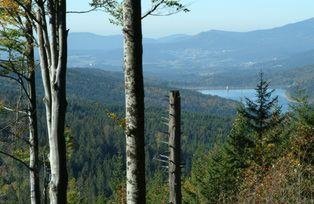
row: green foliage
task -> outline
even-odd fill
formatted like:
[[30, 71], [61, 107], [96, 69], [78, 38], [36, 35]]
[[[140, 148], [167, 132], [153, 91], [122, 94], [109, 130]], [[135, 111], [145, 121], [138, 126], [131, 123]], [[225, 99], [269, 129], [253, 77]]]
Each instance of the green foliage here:
[[227, 141], [227, 144], [217, 144], [208, 154], [200, 153], [194, 157], [191, 174], [191, 176], [186, 179], [183, 186], [184, 190], [184, 199], [186, 203], [232, 203], [236, 202], [236, 196], [240, 189], [241, 182], [243, 181], [243, 176], [242, 172], [245, 167], [242, 166], [249, 160], [247, 155], [243, 154], [244, 159], [239, 157], [240, 153], [234, 149], [231, 153], [231, 143]]
[[124, 118], [120, 118], [117, 114], [107, 111], [107, 116], [113, 120], [117, 125], [123, 129], [125, 129], [126, 123], [126, 119]]
[[67, 200], [67, 202], [70, 204], [76, 204], [81, 202], [80, 194], [79, 190], [77, 186], [77, 182], [76, 182], [75, 178], [70, 178], [68, 182]]
[[153, 204], [156, 203], [164, 204], [168, 203], [168, 195], [169, 197], [168, 190], [168, 186], [166, 178], [165, 180], [165, 175], [167, 175], [166, 171], [161, 171], [155, 173], [148, 184], [147, 191], [147, 203]]
[[260, 73], [260, 79], [259, 83], [256, 88], [256, 101], [253, 101], [247, 98], [246, 99], [246, 107], [238, 110], [246, 119], [247, 117], [249, 127], [256, 131], [260, 137], [262, 137], [262, 134], [271, 128], [277, 125], [281, 121], [280, 114], [280, 107], [278, 107], [278, 96], [272, 98], [272, 93], [276, 90], [269, 90], [269, 82], [265, 81], [263, 77], [263, 73]]
[[75, 146], [75, 143], [73, 135], [71, 130], [70, 127], [65, 127], [64, 135], [66, 143], [67, 158], [71, 158], [73, 154]]
[[253, 158], [253, 152], [252, 150], [255, 146], [255, 142], [254, 137], [251, 136], [254, 135], [254, 132], [248, 128], [248, 121], [243, 115], [239, 114], [235, 120], [235, 121], [232, 128], [225, 146], [225, 150], [227, 155], [228, 162], [235, 168], [238, 169], [242, 169], [250, 165], [250, 162]]
[[[189, 9], [178, 0], [151, 0], [151, 8], [147, 11], [145, 12], [143, 17], [145, 17], [149, 15], [160, 16], [164, 15], [168, 15], [182, 11], [185, 12], [189, 12]], [[117, 0], [92, 0], [90, 4], [93, 8], [101, 8], [105, 10], [111, 17], [112, 18], [108, 18], [111, 24], [123, 26], [123, 1]]]
[[25, 35], [24, 34], [21, 30], [9, 28], [5, 28], [0, 30], [0, 50], [3, 52], [10, 52], [14, 51], [17, 53], [23, 53], [25, 49], [25, 41], [21, 40], [21, 37]]
[[[282, 143], [274, 143], [280, 151], [271, 151], [272, 157], [268, 158], [266, 156], [266, 162], [271, 162], [267, 169], [256, 166], [246, 171], [246, 181], [243, 183], [242, 192], [239, 196], [242, 202], [246, 200], [254, 200], [257, 202], [265, 202], [266, 200], [270, 200], [275, 203], [281, 202], [286, 203], [311, 203], [313, 198], [313, 190], [310, 189], [314, 182], [313, 177], [313, 137], [314, 133], [313, 129], [314, 125], [311, 121], [313, 121], [314, 115], [313, 107], [300, 103], [290, 114], [291, 115], [288, 120], [284, 121], [285, 125], [278, 128], [281, 129], [281, 133], [277, 134], [277, 137], [283, 137], [286, 141]], [[303, 112], [307, 112], [305, 118], [303, 118]], [[285, 133], [287, 128], [289, 134]]]
[[4, 108], [4, 102], [0, 100], [0, 112], [1, 114], [1, 110], [2, 112]]
[[91, 0], [93, 1], [89, 4], [93, 7], [96, 8], [102, 8], [112, 17], [110, 18], [109, 19], [110, 23], [114, 24], [115, 25], [122, 25], [123, 23], [123, 16], [122, 9], [123, 1], [113, 0]]
[[295, 115], [294, 117], [296, 121], [298, 121], [303, 124], [305, 124], [314, 125], [313, 115], [313, 105], [310, 105], [308, 102], [309, 100], [304, 89], [301, 89], [300, 91], [299, 89], [296, 95], [293, 99], [296, 103], [296, 104], [292, 106], [292, 108], [296, 114]]
[[[81, 203], [95, 202], [104, 203], [114, 203], [123, 202], [125, 191], [125, 160], [124, 156], [125, 146], [124, 130], [116, 123], [124, 118], [123, 78], [121, 74], [97, 70], [77, 69], [70, 69], [68, 75], [68, 108], [65, 133], [67, 142], [68, 157], [69, 177], [74, 184], [69, 188], [73, 200], [78, 191]], [[182, 94], [182, 154], [185, 165], [183, 175], [189, 174], [191, 167], [191, 161], [196, 148], [201, 146], [204, 151], [210, 149], [217, 135], [226, 135], [230, 130], [235, 111], [236, 103], [216, 97], [202, 95], [196, 92], [184, 90]], [[169, 87], [147, 80], [146, 85], [146, 142], [147, 176], [151, 190], [158, 191], [158, 196], [149, 191], [152, 201], [162, 197], [168, 200], [166, 183], [167, 173], [162, 169], [161, 164], [152, 159], [157, 154], [166, 152], [168, 148], [159, 142], [168, 139], [160, 133], [168, 130], [162, 118], [167, 116], [168, 101], [164, 96], [168, 93]], [[44, 106], [39, 102], [38, 115], [41, 151], [40, 155], [47, 155], [43, 148], [47, 143], [45, 124]], [[5, 80], [0, 80], [0, 86], [5, 88], [0, 90], [0, 97], [9, 103], [16, 95], [15, 83], [9, 83]], [[28, 177], [27, 172], [20, 171], [14, 162], [9, 168], [20, 173], [24, 180]], [[40, 81], [37, 77], [38, 91], [38, 101], [42, 101], [43, 93]], [[0, 114], [0, 126], [2, 125], [1, 120], [8, 120], [8, 115]], [[12, 182], [21, 182], [15, 177], [9, 178], [8, 176], [1, 174]], [[114, 117], [107, 117], [107, 113], [113, 113]], [[10, 191], [10, 195], [15, 195], [16, 191]], [[157, 140], [156, 135], [160, 135], [161, 139]], [[28, 194], [28, 186], [26, 185], [25, 190]], [[22, 144], [15, 147], [24, 147]], [[10, 198], [6, 201], [15, 200]]]
[[184, 199], [186, 203], [241, 203], [254, 202], [263, 203], [267, 202], [278, 203], [310, 203], [313, 196], [313, 191], [310, 186], [313, 186], [314, 181], [313, 176], [313, 159], [314, 111], [313, 107], [306, 102], [306, 96], [295, 100], [300, 102], [293, 109], [281, 122], [264, 131], [261, 139], [256, 129], [251, 126], [248, 118], [241, 114], [237, 116], [226, 142], [219, 144], [207, 154], [199, 153], [194, 157], [191, 174], [186, 178], [183, 186], [184, 190]]
[[[265, 131], [263, 135], [263, 140], [259, 140], [255, 129], [251, 128], [247, 119], [241, 114], [237, 115], [232, 126], [233, 110], [236, 104], [213, 97], [206, 97], [190, 91], [182, 91], [183, 121], [182, 151], [185, 167], [183, 185], [183, 198], [186, 203], [224, 203], [248, 202], [254, 199], [264, 203], [266, 197], [279, 202], [285, 194], [285, 203], [295, 203], [299, 200], [308, 201], [312, 197], [313, 176], [311, 171], [313, 160], [313, 106], [307, 103], [305, 97], [295, 100], [299, 102], [281, 123]], [[74, 142], [71, 148], [72, 155], [69, 159], [69, 202], [76, 203], [124, 203], [125, 191], [125, 179], [124, 136], [123, 129], [110, 117], [106, 117], [108, 111], [116, 116], [115, 120], [123, 118], [123, 91], [122, 80], [119, 74], [108, 73], [99, 71], [75, 70], [69, 69], [69, 103], [66, 133], [68, 143]], [[149, 99], [146, 104], [146, 150], [148, 187], [147, 198], [149, 203], [164, 202], [168, 201], [167, 174], [160, 164], [152, 159], [158, 153], [162, 153], [168, 149], [159, 142], [167, 139], [161, 132], [167, 128], [163, 123], [162, 117], [167, 115], [167, 100], [161, 99], [167, 92], [167, 87], [148, 83], [146, 93]], [[1, 157], [1, 163], [0, 196], [7, 201], [28, 201], [28, 185], [27, 181], [28, 173], [21, 166], [6, 158]], [[7, 83], [2, 80], [0, 85], [6, 89], [0, 90], [0, 96], [9, 102], [11, 97], [15, 95], [13, 84]], [[43, 124], [44, 118], [43, 106], [40, 104], [39, 111], [41, 145], [46, 144], [46, 131]], [[5, 120], [10, 119], [7, 114], [1, 113], [0, 124]], [[223, 136], [219, 143], [213, 145], [219, 135]], [[106, 83], [98, 83], [99, 78], [107, 79]], [[22, 143], [15, 147], [25, 148]], [[88, 85], [89, 89], [83, 88]], [[256, 144], [260, 145], [258, 150]]]

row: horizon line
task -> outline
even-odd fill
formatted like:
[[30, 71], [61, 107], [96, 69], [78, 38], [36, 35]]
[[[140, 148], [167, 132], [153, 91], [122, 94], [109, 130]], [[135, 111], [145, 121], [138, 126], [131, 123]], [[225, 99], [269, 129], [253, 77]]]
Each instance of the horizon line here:
[[[193, 34], [177, 33], [162, 35], [164, 36], [154, 37], [149, 36], [147, 37], [143, 37], [143, 39], [146, 38], [155, 39], [159, 39], [171, 36], [180, 35], [190, 36], [194, 36], [203, 33], [213, 31], [227, 32], [240, 33], [248, 33], [252, 32], [270, 30], [280, 28], [287, 26], [304, 22], [312, 20], [314, 20], [314, 17], [310, 17], [312, 18], [307, 18], [302, 20], [298, 20], [293, 22], [283, 24], [276, 26], [265, 28], [248, 30], [246, 31], [227, 30], [217, 29], [213, 29], [215, 28], [205, 30], [203, 31], [199, 31]], [[72, 32], [71, 29], [70, 30], [69, 34], [82, 33], [90, 34], [104, 37], [115, 36], [122, 36], [122, 34], [113, 34], [115, 33], [109, 34], [103, 34], [95, 32], [81, 31], [76, 31]]]

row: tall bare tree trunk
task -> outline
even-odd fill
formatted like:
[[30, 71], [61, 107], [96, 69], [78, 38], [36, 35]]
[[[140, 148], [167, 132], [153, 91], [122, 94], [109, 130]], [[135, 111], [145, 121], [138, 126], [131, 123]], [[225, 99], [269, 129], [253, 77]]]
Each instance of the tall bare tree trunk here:
[[[48, 12], [45, 11], [44, 1], [40, 0], [38, 2], [37, 23], [37, 29], [39, 45], [41, 67], [45, 92], [45, 101], [49, 146], [49, 157], [51, 173], [51, 179], [49, 185], [49, 193], [50, 203], [52, 204], [67, 203], [67, 183], [68, 177], [66, 163], [66, 145], [64, 136], [65, 120], [65, 116], [67, 107], [66, 94], [66, 81], [67, 59], [67, 40], [68, 32], [66, 28], [66, 0], [48, 0], [47, 3]], [[49, 29], [47, 28], [46, 17], [47, 12], [49, 15]]]
[[169, 97], [169, 154], [170, 152], [169, 159], [169, 204], [182, 204], [181, 185], [181, 129], [181, 114], [180, 95], [179, 91], [171, 91]]
[[126, 127], [125, 131], [126, 137], [126, 156], [127, 178], [127, 203], [145, 203], [146, 192], [145, 183], [145, 153], [144, 130], [144, 89], [142, 63], [142, 37], [141, 14], [141, 0], [125, 0], [123, 6], [123, 21], [124, 23], [123, 27], [124, 37], [124, 61], [125, 89]]
[[[30, 169], [30, 199], [32, 204], [40, 204], [40, 191], [39, 172], [39, 168], [38, 135], [37, 112], [36, 90], [35, 71], [34, 43], [33, 34], [33, 27], [30, 18], [27, 18], [26, 23], [26, 30], [27, 50], [26, 54], [28, 67], [29, 71], [29, 77], [28, 75], [29, 80], [28, 84], [29, 96], [29, 106], [28, 110], [29, 124], [29, 141], [30, 161], [29, 165]], [[32, 2], [33, 1], [29, 1], [27, 5], [27, 9], [31, 10]]]
[[51, 95], [51, 125], [49, 141], [50, 152], [49, 156], [51, 172], [51, 177], [49, 193], [50, 195], [50, 203], [54, 204], [67, 202], [67, 178], [68, 180], [66, 164], [66, 145], [64, 136], [65, 116], [67, 106], [66, 95], [66, 79], [67, 57], [67, 41], [66, 18], [66, 0], [60, 0], [57, 6], [58, 8], [56, 17], [57, 25], [52, 25], [56, 30], [56, 37], [52, 31], [52, 42], [51, 46], [53, 51], [56, 48], [57, 52], [52, 51], [52, 64], [51, 68], [55, 70], [56, 74], [52, 74]]

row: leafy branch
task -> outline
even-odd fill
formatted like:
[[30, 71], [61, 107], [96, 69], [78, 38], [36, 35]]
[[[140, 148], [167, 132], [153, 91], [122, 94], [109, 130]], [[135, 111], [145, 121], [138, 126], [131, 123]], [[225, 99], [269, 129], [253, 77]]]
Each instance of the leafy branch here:
[[[187, 12], [191, 11], [186, 7], [188, 6], [181, 3], [180, 4], [180, 0], [151, 0], [151, 8], [145, 12], [144, 13], [142, 17], [142, 19], [143, 19], [149, 16], [167, 16], [181, 12]], [[109, 19], [110, 23], [117, 25], [122, 25], [123, 23], [123, 12], [122, 8], [123, 4], [123, 1], [111, 0], [93, 0], [90, 4], [93, 8], [97, 9], [98, 8], [102, 8], [112, 17]]]

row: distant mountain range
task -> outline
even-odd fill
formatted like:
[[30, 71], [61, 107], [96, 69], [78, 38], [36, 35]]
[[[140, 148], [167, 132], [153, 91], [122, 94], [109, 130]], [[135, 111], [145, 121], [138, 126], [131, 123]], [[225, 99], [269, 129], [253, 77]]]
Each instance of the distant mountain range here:
[[[196, 35], [173, 35], [156, 39], [148, 38], [144, 38], [144, 70], [145, 74], [156, 78], [168, 80], [170, 84], [177, 86], [194, 87], [224, 87], [227, 85], [235, 87], [241, 87], [254, 86], [257, 72], [263, 70], [268, 78], [272, 80], [272, 84], [278, 87], [292, 87], [298, 84], [307, 84], [301, 87], [314, 87], [314, 17], [307, 20], [271, 29], [246, 32], [235, 32], [212, 30], [200, 33]], [[71, 67], [83, 67], [96, 68], [113, 71], [122, 71], [123, 39], [121, 35], [103, 36], [97, 35], [90, 33], [70, 33], [69, 38], [69, 63]], [[310, 94], [314, 99], [314, 93], [310, 92]], [[302, 73], [306, 70], [306, 76]]]
[[[272, 29], [247, 32], [234, 32], [214, 30], [203, 32], [193, 36], [185, 35], [173, 35], [157, 39], [144, 38], [144, 61], [148, 71], [161, 67], [167, 67], [167, 70], [171, 69], [175, 70], [180, 69], [187, 72], [190, 70], [202, 72], [210, 72], [223, 67], [237, 67], [239, 68], [256, 66], [256, 64], [267, 62], [276, 62], [281, 60], [285, 60], [301, 53], [314, 52], [314, 18]], [[121, 69], [122, 50], [123, 40], [121, 35], [102, 36], [89, 33], [69, 33], [70, 65], [84, 67], [88, 66], [100, 68], [106, 68], [103, 66], [117, 66]]]

